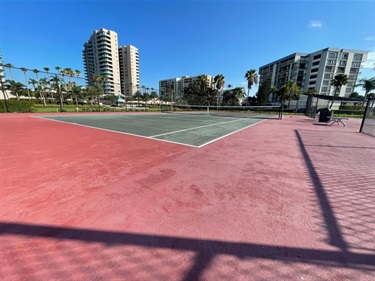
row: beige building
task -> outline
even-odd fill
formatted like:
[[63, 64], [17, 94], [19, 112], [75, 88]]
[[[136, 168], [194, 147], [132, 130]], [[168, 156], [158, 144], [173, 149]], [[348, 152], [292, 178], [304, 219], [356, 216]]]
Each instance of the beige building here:
[[126, 96], [131, 96], [137, 91], [137, 87], [140, 83], [139, 76], [139, 53], [137, 48], [133, 46], [129, 45], [130, 46], [120, 46], [118, 50], [119, 52], [119, 61], [120, 73], [121, 89], [121, 93]]
[[348, 97], [351, 93], [355, 91], [355, 86], [362, 64], [367, 60], [368, 52], [361, 50], [342, 49], [336, 48], [326, 48], [309, 54], [301, 53], [295, 53], [265, 65], [259, 68], [260, 85], [268, 75], [271, 77], [271, 85], [279, 88], [284, 85], [290, 80], [294, 80], [304, 93], [310, 90], [315, 90], [318, 94], [325, 95], [334, 95], [335, 88], [329, 84], [336, 74], [343, 73], [348, 76], [348, 81], [347, 85], [341, 87], [339, 96]]
[[84, 43], [83, 57], [86, 80], [88, 85], [93, 85], [95, 81], [94, 82], [93, 74], [98, 74], [102, 76], [106, 76], [108, 79], [103, 86], [103, 88], [106, 94], [113, 94], [118, 95], [121, 93], [120, 80], [119, 54], [118, 51], [118, 38], [116, 32], [102, 28], [99, 30], [95, 30], [88, 41]]
[[[183, 76], [180, 78], [174, 78], [162, 80], [159, 81], [159, 95], [162, 96], [169, 94], [173, 94], [174, 99], [175, 98], [181, 98], [184, 92], [184, 88], [188, 87], [191, 84], [196, 80], [197, 80], [200, 75], [199, 76], [195, 76], [191, 77], [187, 76]], [[209, 75], [206, 75], [208, 80], [208, 82], [212, 87], [213, 83], [214, 77]]]

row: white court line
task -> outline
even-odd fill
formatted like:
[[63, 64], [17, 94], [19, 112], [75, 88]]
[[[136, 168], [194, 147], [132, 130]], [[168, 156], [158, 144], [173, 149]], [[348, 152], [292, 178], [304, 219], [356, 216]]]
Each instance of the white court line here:
[[189, 144], [177, 142], [161, 139], [155, 138], [155, 136], [159, 136], [171, 134], [179, 132], [186, 131], [194, 129], [222, 124], [230, 123], [243, 120], [244, 119], [238, 119], [230, 121], [207, 125], [186, 129], [176, 131], [158, 135], [150, 136], [149, 137], [130, 133], [107, 129], [87, 125], [79, 124], [71, 122], [52, 119], [48, 118], [50, 117], [54, 117], [55, 116], [50, 116], [46, 117], [42, 116], [31, 116], [34, 118], [38, 118], [46, 120], [68, 124], [95, 129], [111, 132], [116, 133], [127, 135], [149, 139], [176, 144], [190, 147], [199, 148], [203, 147], [216, 141], [240, 131], [252, 126], [260, 123], [267, 120], [267, 119], [260, 121], [240, 129], [227, 134], [203, 144], [204, 145], [197, 146]]
[[190, 147], [198, 148], [198, 146], [192, 145], [189, 144], [176, 142], [167, 140], [159, 139], [154, 138], [140, 135], [129, 133], [113, 130], [97, 127], [70, 122], [58, 120], [47, 118], [40, 116], [33, 116], [34, 118], [38, 118], [50, 121], [59, 122], [67, 124], [69, 124], [84, 127], [106, 131], [116, 133], [133, 136], [142, 138], [165, 142], [182, 145]]
[[234, 122], [241, 121], [241, 119], [236, 119], [231, 121], [223, 122], [212, 124], [200, 126], [195, 127], [186, 129], [179, 130], [166, 133], [155, 135], [149, 137], [152, 138], [167, 135], [181, 132], [186, 131], [202, 128], [211, 126], [215, 126], [217, 125], [230, 123]]
[[245, 127], [232, 132], [222, 136], [216, 139], [210, 141], [202, 145], [198, 146], [198, 148], [200, 148], [217, 141], [223, 138], [233, 134], [250, 127], [258, 124], [262, 122], [267, 120], [268, 119], [264, 119], [264, 120], [257, 122]]

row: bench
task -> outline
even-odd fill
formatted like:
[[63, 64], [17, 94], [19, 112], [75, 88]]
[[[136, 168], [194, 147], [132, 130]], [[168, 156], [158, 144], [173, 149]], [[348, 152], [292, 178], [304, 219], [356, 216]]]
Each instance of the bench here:
[[328, 120], [326, 124], [331, 126], [332, 124], [337, 123], [339, 126], [340, 124], [341, 123], [344, 127], [346, 126], [345, 122], [341, 121], [344, 120], [349, 120], [348, 118], [342, 117], [328, 116], [330, 117], [326, 117], [330, 119]]

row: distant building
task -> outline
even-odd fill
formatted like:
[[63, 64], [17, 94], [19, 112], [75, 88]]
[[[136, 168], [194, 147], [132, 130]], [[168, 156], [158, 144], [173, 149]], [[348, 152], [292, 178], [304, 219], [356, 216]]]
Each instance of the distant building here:
[[[159, 95], [162, 96], [173, 93], [175, 99], [176, 98], [182, 97], [183, 93], [184, 93], [184, 89], [194, 82], [194, 81], [198, 79], [199, 76], [193, 76], [191, 77], [187, 76], [183, 76], [180, 78], [174, 78], [162, 80], [159, 81]], [[210, 85], [213, 85], [213, 81], [214, 77], [209, 75], [206, 75], [208, 79]]]
[[339, 96], [348, 97], [354, 90], [362, 64], [367, 60], [368, 52], [366, 51], [346, 49], [330, 48], [326, 48], [309, 54], [301, 53], [295, 53], [260, 67], [259, 69], [260, 85], [268, 75], [271, 77], [271, 86], [279, 88], [284, 85], [290, 80], [294, 80], [303, 93], [309, 90], [315, 90], [318, 94], [327, 95], [334, 95], [335, 88], [330, 84], [335, 75], [342, 73], [348, 75], [348, 81], [347, 85], [341, 87]]
[[130, 45], [128, 46], [119, 46], [119, 59], [120, 71], [121, 91], [123, 95], [127, 96], [131, 96], [137, 91], [137, 87], [140, 83], [139, 76], [139, 56], [138, 49], [135, 47]]
[[106, 94], [125, 95], [132, 95], [136, 87], [139, 83], [139, 58], [138, 49], [133, 46], [118, 46], [118, 37], [116, 32], [102, 28], [99, 30], [95, 30], [88, 41], [84, 43], [83, 56], [84, 67], [86, 80], [88, 85], [95, 85], [94, 74], [108, 77], [107, 81], [103, 86], [104, 91]]

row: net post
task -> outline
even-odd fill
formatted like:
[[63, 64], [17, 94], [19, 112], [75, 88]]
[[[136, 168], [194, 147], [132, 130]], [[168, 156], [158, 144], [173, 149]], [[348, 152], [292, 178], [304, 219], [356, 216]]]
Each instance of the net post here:
[[207, 106], [207, 115], [211, 114], [210, 113], [209, 110], [209, 106]]
[[282, 105], [280, 106], [278, 112], [279, 110], [279, 118], [277, 119], [282, 120]]

